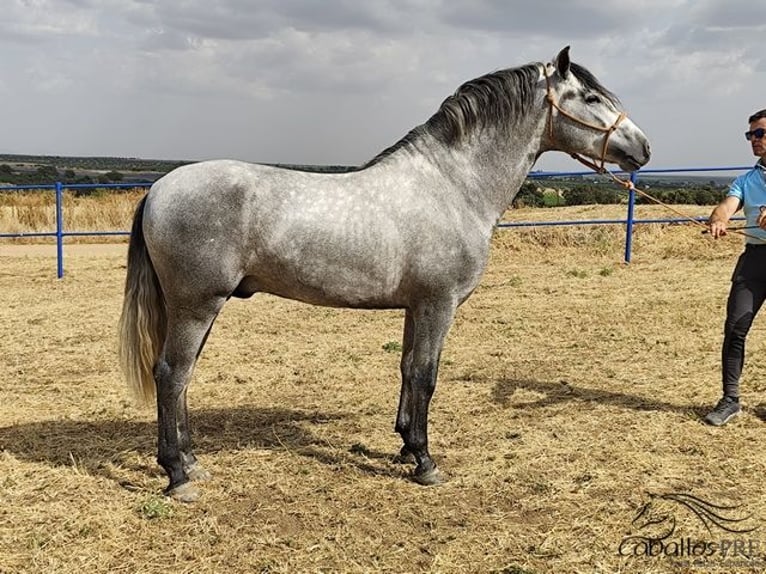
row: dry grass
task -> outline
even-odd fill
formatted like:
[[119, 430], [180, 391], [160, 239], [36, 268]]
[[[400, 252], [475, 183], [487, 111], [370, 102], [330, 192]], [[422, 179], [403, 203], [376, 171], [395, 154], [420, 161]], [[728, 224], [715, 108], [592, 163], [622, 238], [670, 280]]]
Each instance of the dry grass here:
[[[721, 331], [729, 275], [740, 247], [739, 240], [713, 242], [688, 227], [643, 226], [636, 232], [633, 265], [622, 266], [622, 229], [615, 227], [498, 231], [483, 284], [460, 311], [447, 343], [431, 414], [431, 451], [452, 480], [437, 488], [422, 488], [404, 479], [408, 469], [390, 462], [400, 443], [392, 429], [398, 395], [398, 352], [402, 313], [319, 309], [266, 296], [227, 303], [199, 363], [190, 395], [198, 454], [215, 478], [202, 486], [203, 498], [192, 506], [170, 502], [159, 496], [166, 480], [155, 462], [155, 416], [132, 406], [117, 371], [115, 330], [124, 278], [124, 247], [111, 254], [79, 245], [68, 248], [65, 280], [56, 281], [54, 260], [36, 251], [0, 250], [2, 353], [0, 357], [0, 572], [112, 573], [117, 572], [380, 572], [635, 573], [711, 571], [763, 572], [765, 544], [747, 567], [714, 556], [704, 570], [664, 557], [621, 558], [617, 548], [626, 535], [637, 532], [631, 522], [649, 493], [688, 492], [721, 504], [740, 504], [758, 525], [765, 515], [762, 405], [766, 402], [766, 338], [759, 322], [751, 333], [743, 395], [747, 414], [719, 430], [701, 424], [698, 416], [718, 398]], [[697, 540], [761, 539], [761, 532], [735, 535], [713, 527], [709, 533], [687, 510], [673, 508], [679, 535]], [[554, 211], [513, 213], [520, 220]], [[588, 217], [611, 217], [596, 207]]]
[[[105, 231], [128, 230], [135, 206], [139, 198], [144, 194], [146, 190], [138, 189], [117, 193], [99, 193], [89, 196], [78, 196], [68, 191], [63, 193], [62, 207], [64, 223], [64, 231]], [[52, 190], [10, 193], [0, 193], [0, 232], [7, 233], [53, 232], [56, 228], [55, 209], [55, 195]], [[97, 238], [69, 238], [69, 242], [110, 241], [103, 237]], [[45, 242], [50, 240], [25, 238], [14, 240], [18, 243]]]

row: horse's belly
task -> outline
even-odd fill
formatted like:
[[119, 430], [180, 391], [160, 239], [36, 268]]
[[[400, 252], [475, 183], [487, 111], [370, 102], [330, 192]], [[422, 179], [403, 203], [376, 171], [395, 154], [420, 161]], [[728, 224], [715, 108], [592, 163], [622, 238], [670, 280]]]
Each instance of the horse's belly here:
[[258, 265], [252, 270], [253, 275], [246, 277], [243, 283], [247, 291], [259, 291], [316, 305], [339, 307], [372, 308], [394, 308], [404, 306], [398, 294], [401, 275], [395, 272], [387, 272], [381, 269], [375, 270], [365, 269], [347, 264], [332, 264], [325, 261], [314, 261], [311, 265], [297, 266], [284, 262], [268, 265]]
[[386, 293], [379, 290], [371, 290], [340, 288], [332, 284], [316, 285], [301, 284], [271, 286], [259, 290], [278, 296], [315, 305], [334, 307], [357, 308], [396, 308], [405, 306], [391, 293]]

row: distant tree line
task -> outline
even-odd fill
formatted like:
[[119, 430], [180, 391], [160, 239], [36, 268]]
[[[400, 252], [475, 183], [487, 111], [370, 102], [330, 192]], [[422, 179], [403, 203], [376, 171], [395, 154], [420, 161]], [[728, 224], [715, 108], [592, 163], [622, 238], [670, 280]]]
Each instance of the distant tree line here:
[[158, 160], [134, 158], [100, 157], [59, 156], [0, 154], [0, 164], [24, 164], [40, 166], [53, 166], [63, 169], [98, 171], [150, 172], [166, 173], [177, 167], [192, 162], [176, 160]]
[[[166, 173], [189, 162], [169, 162], [146, 160], [137, 160], [113, 158], [60, 158], [56, 156], [16, 156], [0, 155], [0, 161], [14, 159], [13, 163], [0, 163], [0, 184], [13, 185], [49, 185], [58, 182], [68, 184], [151, 183]], [[266, 164], [286, 169], [320, 173], [343, 173], [356, 170], [358, 166], [336, 165]], [[53, 163], [60, 159], [64, 165]], [[119, 170], [114, 168], [121, 165]], [[88, 190], [79, 190], [84, 193]]]
[[58, 182], [69, 184], [100, 184], [123, 183], [124, 177], [122, 173], [115, 171], [110, 171], [93, 176], [89, 175], [79, 175], [72, 169], [65, 169], [61, 171], [56, 166], [46, 165], [39, 166], [34, 169], [14, 170], [9, 164], [0, 164], [0, 182], [10, 185], [30, 185], [39, 184], [46, 185]]
[[[543, 188], [537, 182], [527, 181], [521, 187], [513, 202], [513, 207], [552, 207], [568, 205], [612, 204], [627, 203], [627, 192], [615, 186], [610, 186], [578, 184], [553, 188]], [[659, 188], [646, 190], [653, 197], [667, 204], [702, 205], [716, 205], [725, 197], [726, 187], [716, 187], [707, 185], [676, 188]], [[654, 203], [640, 194], [636, 194], [636, 204], [649, 204]]]

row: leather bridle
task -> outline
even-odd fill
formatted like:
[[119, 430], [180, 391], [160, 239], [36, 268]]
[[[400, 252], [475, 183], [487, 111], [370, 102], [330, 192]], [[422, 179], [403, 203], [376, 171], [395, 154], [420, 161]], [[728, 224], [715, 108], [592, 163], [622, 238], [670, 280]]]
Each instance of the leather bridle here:
[[606, 156], [609, 139], [616, 130], [620, 124], [627, 116], [624, 112], [620, 112], [614, 123], [608, 127], [604, 127], [593, 124], [583, 120], [571, 114], [562, 108], [556, 101], [553, 95], [551, 84], [546, 65], [542, 65], [546, 81], [546, 100], [549, 105], [548, 126], [550, 139], [554, 140], [553, 131], [553, 110], [554, 108], [562, 115], [578, 124], [605, 134], [602, 149], [601, 156], [598, 164], [576, 153], [570, 153], [571, 157], [590, 168], [599, 173], [605, 173]]

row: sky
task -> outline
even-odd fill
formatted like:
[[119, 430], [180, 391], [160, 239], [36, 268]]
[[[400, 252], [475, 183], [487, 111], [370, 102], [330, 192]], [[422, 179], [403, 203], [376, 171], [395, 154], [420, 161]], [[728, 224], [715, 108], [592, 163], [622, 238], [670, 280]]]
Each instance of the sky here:
[[[628, 114], [649, 136], [654, 155], [647, 168], [750, 165], [755, 161], [743, 136], [749, 114], [766, 107], [766, 3], [762, 0], [532, 0], [0, 0], [0, 153], [131, 157], [180, 160], [228, 158], [254, 162], [351, 165], [365, 162], [428, 119], [461, 83], [489, 72], [549, 60], [568, 44], [572, 60], [587, 68], [621, 99]], [[563, 153], [547, 153], [533, 169], [569, 170], [581, 167]]]

